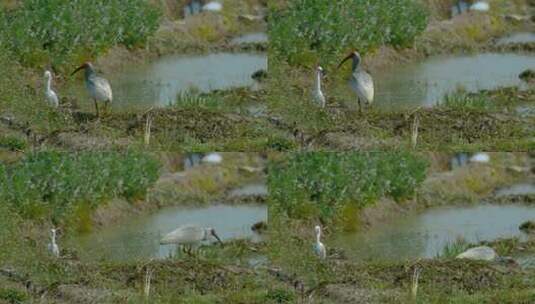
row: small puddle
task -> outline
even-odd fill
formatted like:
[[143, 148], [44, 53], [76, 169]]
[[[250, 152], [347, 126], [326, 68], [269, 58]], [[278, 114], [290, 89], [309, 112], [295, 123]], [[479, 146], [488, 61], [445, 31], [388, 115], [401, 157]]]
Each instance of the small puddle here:
[[246, 185], [240, 188], [233, 189], [229, 194], [229, 197], [233, 197], [237, 198], [239, 197], [260, 196], [266, 196], [268, 195], [268, 191], [267, 186], [265, 183], [256, 183], [252, 184]]
[[535, 184], [529, 183], [521, 183], [523, 184], [518, 184], [508, 187], [499, 189], [496, 193], [496, 197], [511, 196], [518, 196], [535, 194]]
[[518, 32], [520, 33], [515, 33], [509, 36], [503, 37], [498, 39], [496, 42], [497, 45], [504, 45], [512, 43], [530, 43], [535, 42], [535, 33], [531, 32]]
[[445, 96], [462, 88], [469, 92], [476, 92], [484, 89], [489, 90], [505, 86], [519, 86], [523, 87], [523, 83], [518, 76], [524, 70], [535, 67], [535, 56], [515, 54], [502, 54], [486, 53], [482, 54], [453, 57], [434, 57], [417, 63], [405, 65], [377, 72], [373, 74], [376, 91], [375, 103], [380, 107], [390, 109], [411, 108], [419, 106], [430, 107], [443, 100]]
[[474, 243], [493, 240], [502, 237], [519, 237], [522, 241], [528, 237], [519, 230], [518, 226], [525, 221], [535, 219], [535, 207], [531, 207], [519, 205], [494, 205], [486, 204], [477, 206], [438, 208], [429, 210], [420, 214], [405, 216], [401, 218], [375, 227], [371, 230], [336, 236], [331, 244], [344, 249], [348, 256], [368, 260], [378, 259], [383, 260], [399, 260], [421, 258], [433, 258], [440, 254], [445, 246], [452, 243], [460, 237], [469, 242]]
[[196, 208], [172, 207], [163, 209], [153, 214], [136, 217], [128, 220], [118, 225], [113, 225], [88, 234], [82, 235], [67, 242], [68, 245], [76, 248], [81, 258], [90, 259], [129, 260], [144, 258], [165, 258], [175, 254], [177, 248], [173, 245], [160, 246], [159, 241], [164, 235], [185, 224], [192, 224], [214, 228], [223, 241], [239, 238], [249, 238], [257, 242], [261, 237], [251, 230], [251, 226], [260, 221], [267, 221], [267, 207], [262, 205], [240, 205], [236, 206], [220, 205], [215, 205], [204, 208]]
[[184, 161], [183, 165], [185, 170], [188, 170], [193, 168], [201, 164], [203, 156], [205, 156], [201, 153], [188, 153], [184, 159]]
[[[267, 69], [267, 56], [263, 54], [235, 53], [213, 53], [215, 54], [189, 56], [181, 55], [164, 56], [152, 62], [130, 66], [112, 75], [102, 75], [110, 81], [113, 91], [113, 106], [117, 108], [146, 108], [152, 106], [166, 106], [175, 102], [178, 96], [191, 90], [203, 92], [208, 92], [214, 90], [223, 90], [238, 87], [247, 87], [254, 86], [256, 82], [251, 77], [254, 72], [261, 69]], [[78, 97], [89, 99], [82, 82], [76, 89]]]
[[267, 33], [263, 32], [258, 32], [254, 33], [249, 33], [232, 39], [231, 42], [233, 44], [237, 44], [256, 43], [267, 43], [268, 41], [268, 37]]

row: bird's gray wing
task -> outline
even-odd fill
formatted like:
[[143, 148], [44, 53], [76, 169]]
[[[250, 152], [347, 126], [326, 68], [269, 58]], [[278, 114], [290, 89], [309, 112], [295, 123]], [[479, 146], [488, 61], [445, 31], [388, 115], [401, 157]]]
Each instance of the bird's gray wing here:
[[204, 231], [201, 227], [190, 225], [186, 225], [178, 228], [164, 236], [160, 242], [160, 244], [183, 244], [192, 243], [196, 242], [201, 241], [204, 235]]

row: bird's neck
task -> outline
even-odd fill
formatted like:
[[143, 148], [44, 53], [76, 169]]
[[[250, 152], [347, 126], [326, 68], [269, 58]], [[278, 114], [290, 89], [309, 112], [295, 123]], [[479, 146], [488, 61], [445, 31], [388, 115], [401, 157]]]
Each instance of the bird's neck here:
[[51, 88], [51, 77], [46, 77], [46, 88], [45, 86], [46, 92], [50, 92]]
[[315, 81], [315, 91], [317, 92], [321, 92], [321, 72], [319, 71], [317, 71]]
[[352, 63], [352, 69], [353, 71], [357, 71], [359, 69], [360, 65], [360, 59], [358, 58], [353, 58]]
[[85, 74], [85, 79], [87, 80], [96, 76], [96, 74], [94, 70], [92, 69], [94, 68], [92, 68], [88, 66], [89, 67], [86, 67], [84, 72]]
[[321, 231], [318, 231], [316, 235], [316, 241], [319, 245], [321, 236]]
[[52, 233], [52, 235], [51, 240], [52, 244], [56, 244], [56, 237], [55, 233]]

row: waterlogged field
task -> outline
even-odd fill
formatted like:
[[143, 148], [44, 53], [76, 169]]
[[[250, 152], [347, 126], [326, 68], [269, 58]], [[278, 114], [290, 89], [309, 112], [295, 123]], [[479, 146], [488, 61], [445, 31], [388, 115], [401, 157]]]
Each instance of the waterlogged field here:
[[[467, 13], [450, 18], [450, 1], [339, 1], [334, 5], [320, 1], [304, 0], [299, 1], [275, 1], [271, 8], [273, 23], [270, 27], [270, 73], [267, 99], [271, 110], [278, 115], [281, 124], [294, 131], [298, 145], [312, 149], [339, 150], [370, 150], [414, 146], [423, 150], [460, 150], [525, 151], [533, 148], [533, 116], [518, 114], [517, 108], [532, 107], [533, 95], [533, 83], [522, 81], [518, 75], [534, 66], [530, 40], [505, 45], [496, 38], [521, 30], [530, 23], [513, 23], [506, 16], [515, 13], [529, 16], [533, 5], [518, 2], [492, 1], [491, 9], [484, 13]], [[373, 79], [373, 94], [373, 103], [360, 112], [357, 102], [358, 94], [364, 95], [365, 81], [359, 79], [360, 94], [348, 82], [354, 71], [351, 63], [339, 66], [343, 58], [355, 50], [360, 54], [358, 74], [368, 73]], [[318, 84], [325, 101], [323, 109], [317, 98]], [[324, 70], [318, 80], [317, 65]]]
[[[467, 11], [451, 16], [458, 7], [450, 0], [215, 0], [96, 0], [7, 0], [0, 3], [0, 303], [498, 303], [535, 303], [533, 157], [535, 134], [535, 97], [533, 83], [533, 0], [489, 0], [489, 11], [469, 11], [470, 2], [459, 4]], [[358, 108], [356, 86], [369, 99], [369, 81], [352, 87], [347, 83], [354, 71], [362, 79], [373, 78], [374, 103]], [[492, 258], [456, 259], [459, 254], [479, 245]], [[326, 106], [316, 96], [320, 89]], [[520, 151], [483, 153], [477, 151]]]
[[[528, 278], [534, 272], [527, 262], [533, 254], [532, 236], [519, 227], [534, 214], [533, 199], [512, 195], [498, 203], [488, 204], [503, 193], [512, 193], [517, 187], [501, 187], [508, 184], [533, 179], [532, 173], [511, 172], [512, 167], [528, 169], [525, 164], [530, 161], [526, 154], [494, 153], [486, 154], [491, 160], [487, 163], [467, 162], [464, 167], [449, 168], [451, 153], [423, 153], [413, 154], [402, 152], [362, 153], [322, 153], [313, 152], [278, 156], [271, 163], [269, 184], [270, 240], [269, 245], [270, 261], [296, 288], [289, 287], [296, 301], [309, 298], [314, 303], [358, 303], [364, 299], [366, 303], [529, 303], [534, 295], [526, 290], [533, 289], [534, 281]], [[498, 257], [488, 261], [455, 258], [462, 252], [478, 246], [489, 246]], [[323, 256], [319, 246], [326, 248]]]

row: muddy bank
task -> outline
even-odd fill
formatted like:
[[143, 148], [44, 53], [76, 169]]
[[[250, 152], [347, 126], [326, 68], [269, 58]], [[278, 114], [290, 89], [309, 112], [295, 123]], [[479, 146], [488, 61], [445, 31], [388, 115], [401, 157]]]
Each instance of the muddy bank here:
[[[419, 122], [418, 149], [440, 149], [454, 150], [455, 145], [461, 146], [465, 149], [476, 149], [476, 145], [488, 150], [525, 150], [529, 148], [530, 142], [516, 143], [515, 141], [523, 141], [530, 138], [532, 134], [532, 127], [516, 115], [497, 113], [491, 113], [458, 109], [421, 109], [416, 112], [396, 113], [387, 113], [369, 112], [362, 115], [357, 115], [350, 113], [334, 113], [330, 119], [337, 121], [337, 125], [331, 123], [333, 127], [325, 128], [314, 134], [299, 129], [295, 129], [300, 138], [301, 144], [315, 149], [324, 148], [342, 150], [385, 148], [396, 146], [409, 146], [412, 133], [412, 127], [417, 115]], [[378, 136], [373, 135], [378, 132]]]

